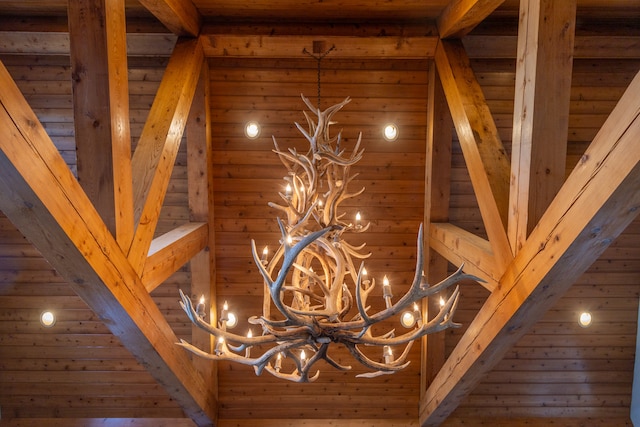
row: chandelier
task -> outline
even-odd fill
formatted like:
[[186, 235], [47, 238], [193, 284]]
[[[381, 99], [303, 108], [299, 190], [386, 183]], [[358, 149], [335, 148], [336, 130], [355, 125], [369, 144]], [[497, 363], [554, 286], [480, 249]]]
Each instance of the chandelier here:
[[[462, 266], [453, 274], [436, 285], [430, 286], [423, 274], [423, 227], [419, 229], [417, 241], [417, 260], [413, 281], [406, 294], [394, 302], [390, 284], [385, 276], [382, 287], [383, 309], [373, 313], [367, 299], [376, 287], [375, 279], [370, 279], [363, 262], [371, 254], [362, 252], [365, 244], [357, 246], [348, 243], [345, 239], [350, 233], [365, 233], [370, 224], [363, 224], [359, 212], [353, 223], [345, 221], [345, 213], [340, 210], [341, 203], [361, 194], [365, 189], [349, 193], [348, 186], [357, 175], [351, 173], [351, 168], [362, 158], [361, 133], [352, 151], [348, 153], [342, 146], [341, 132], [332, 138], [329, 131], [333, 115], [350, 102], [349, 98], [322, 111], [302, 96], [303, 101], [316, 117], [304, 112], [309, 127], [308, 131], [295, 122], [297, 128], [310, 144], [307, 153], [300, 153], [294, 148], [281, 150], [274, 136], [274, 151], [287, 169], [286, 190], [280, 193], [281, 203], [268, 203], [282, 215], [277, 220], [281, 235], [279, 246], [271, 258], [267, 247], [259, 255], [254, 239], [250, 243], [254, 262], [264, 281], [265, 294], [262, 315], [248, 318], [249, 324], [261, 326], [261, 334], [243, 336], [228, 331], [230, 316], [226, 302], [216, 325], [204, 321], [204, 301], [195, 307], [190, 298], [180, 291], [182, 307], [193, 324], [213, 335], [215, 350], [211, 353], [202, 350], [183, 340], [178, 344], [197, 355], [208, 359], [233, 362], [253, 366], [258, 376], [265, 370], [275, 377], [296, 382], [316, 381], [320, 371], [311, 374], [313, 366], [321, 360], [340, 370], [348, 371], [352, 367], [341, 364], [328, 353], [333, 344], [345, 347], [355, 359], [370, 371], [356, 376], [369, 377], [395, 373], [409, 365], [407, 358], [413, 342], [425, 335], [460, 325], [452, 321], [459, 297], [458, 285], [441, 306], [439, 313], [430, 320], [423, 320], [419, 304], [423, 299], [440, 293], [461, 280], [478, 278], [462, 272]], [[373, 333], [393, 319], [398, 319], [410, 330], [397, 336], [394, 329], [381, 333]], [[400, 356], [394, 358], [394, 349], [403, 346]]]

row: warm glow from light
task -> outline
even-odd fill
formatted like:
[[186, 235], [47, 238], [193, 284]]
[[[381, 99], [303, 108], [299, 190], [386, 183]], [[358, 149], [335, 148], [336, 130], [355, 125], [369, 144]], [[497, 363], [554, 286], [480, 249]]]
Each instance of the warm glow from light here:
[[384, 137], [387, 141], [392, 141], [398, 138], [398, 129], [396, 125], [392, 123], [389, 124], [385, 125], [383, 133]]
[[265, 256], [265, 258], [268, 254], [268, 246], [265, 246], [262, 252], [263, 256]]
[[363, 276], [368, 274], [366, 268], [364, 267], [363, 266], [362, 273]]
[[54, 313], [50, 311], [43, 311], [41, 315], [40, 320], [41, 324], [46, 327], [51, 327], [55, 324], [56, 320]]
[[202, 295], [201, 296], [199, 300], [199, 304], [204, 304], [205, 302], [205, 298], [204, 294]]
[[592, 322], [592, 317], [591, 313], [587, 312], [582, 312], [579, 318], [579, 322], [580, 326], [587, 328]]
[[250, 329], [247, 334], [247, 338], [252, 338], [253, 334], [252, 336], [252, 332]]
[[286, 196], [290, 196], [292, 191], [292, 188], [290, 184], [287, 184], [285, 190]]
[[355, 218], [357, 222], [361, 221], [361, 216], [360, 212], [357, 212], [356, 216]]
[[287, 244], [290, 245], [293, 243], [293, 240], [291, 236], [289, 234], [287, 237]]
[[304, 350], [302, 350], [300, 354], [300, 360], [304, 362], [306, 359], [306, 354]]
[[248, 122], [245, 127], [245, 134], [248, 138], [253, 139], [257, 138], [259, 136], [260, 132], [260, 125], [256, 122], [251, 121], [253, 122]]
[[223, 310], [228, 310], [228, 304], [226, 300], [223, 305]]
[[389, 280], [386, 275], [385, 275], [383, 279], [383, 286], [385, 287], [389, 287], [390, 285]]
[[440, 307], [444, 307], [445, 303], [445, 301], [443, 297], [440, 297], [439, 303], [440, 305]]
[[226, 326], [229, 328], [233, 328], [237, 325], [238, 321], [237, 318], [234, 313], [230, 312], [227, 315], [228, 319], [226, 322]]
[[413, 313], [409, 311], [407, 311], [402, 314], [401, 319], [400, 321], [403, 327], [408, 328], [412, 327], [415, 323], [415, 318]]

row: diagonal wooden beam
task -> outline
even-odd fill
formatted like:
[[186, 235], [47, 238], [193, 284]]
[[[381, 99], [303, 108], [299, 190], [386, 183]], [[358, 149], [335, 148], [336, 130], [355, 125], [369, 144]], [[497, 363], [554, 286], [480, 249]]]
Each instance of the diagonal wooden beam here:
[[145, 7], [161, 22], [173, 33], [179, 36], [186, 36], [195, 37], [199, 35], [202, 23], [202, 18], [198, 10], [191, 0], [139, 0], [141, 4]]
[[182, 407], [187, 414], [200, 426], [212, 426], [216, 415], [216, 404], [212, 392], [194, 367], [186, 353], [176, 344], [177, 338], [140, 279], [55, 147], [4, 66], [0, 65], [0, 142], [0, 208], [25, 237], [33, 243], [51, 264], [69, 283], [72, 288], [104, 322], [111, 331]]
[[179, 39], [166, 69], [132, 159], [135, 217], [137, 225], [133, 242], [127, 256], [138, 273], [142, 272], [150, 244], [153, 238], [175, 161], [186, 124], [190, 106], [193, 99], [204, 57], [199, 39]]
[[133, 237], [134, 228], [133, 215], [133, 200], [131, 174], [131, 141], [129, 119], [129, 102], [125, 10], [124, 0], [71, 0], [68, 4], [68, 16], [74, 119], [78, 176], [80, 183], [121, 247], [128, 248]]
[[551, 0], [530, 0], [520, 2], [520, 18], [513, 125], [510, 200], [508, 234], [513, 254], [518, 251], [561, 187], [565, 179], [573, 50], [575, 29], [576, 0], [557, 1]]
[[467, 34], [480, 23], [505, 1], [503, 0], [451, 0], [437, 19], [437, 27], [441, 38], [461, 38]]
[[513, 258], [506, 234], [510, 165], [495, 124], [479, 84], [476, 79], [465, 51], [460, 42], [442, 40], [436, 49], [435, 61], [467, 166], [491, 247], [495, 257], [496, 266], [494, 270], [504, 270]]
[[432, 223], [429, 232], [429, 245], [449, 261], [455, 265], [465, 264], [464, 271], [486, 281], [480, 284], [490, 291], [493, 291], [497, 285], [503, 271], [497, 271], [493, 253], [489, 242], [484, 239], [456, 226], [449, 223]]
[[477, 384], [485, 373], [494, 367], [509, 349], [563, 294], [640, 212], [640, 151], [637, 146], [640, 135], [640, 73], [638, 73], [617, 105], [510, 266], [500, 281], [500, 285], [490, 296], [452, 353], [421, 401], [420, 422], [422, 426], [438, 426]]
[[147, 291], [151, 292], [187, 262], [191, 260], [195, 255], [205, 248], [208, 242], [209, 231], [207, 223], [195, 222], [191, 222], [182, 225], [156, 238], [152, 241], [151, 245], [142, 276], [142, 281]]

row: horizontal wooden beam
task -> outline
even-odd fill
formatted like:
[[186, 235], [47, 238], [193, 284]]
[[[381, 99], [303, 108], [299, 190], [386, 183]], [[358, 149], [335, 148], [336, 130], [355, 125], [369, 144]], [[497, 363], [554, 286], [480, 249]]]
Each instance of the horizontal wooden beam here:
[[436, 36], [413, 36], [408, 37], [398, 36], [385, 37], [375, 36], [364, 37], [350, 36], [334, 36], [326, 35], [320, 36], [298, 35], [243, 35], [221, 34], [209, 34], [202, 36], [205, 55], [211, 57], [296, 58], [305, 58], [304, 49], [313, 53], [313, 42], [319, 40], [325, 43], [326, 49], [334, 47], [330, 54], [330, 58], [362, 58], [421, 59], [433, 57], [438, 39]]
[[212, 425], [216, 417], [216, 403], [213, 392], [194, 368], [189, 356], [176, 344], [176, 336], [114, 238], [96, 211], [4, 66], [0, 64], [0, 147], [0, 209], [20, 231], [41, 253], [123, 344], [182, 407], [185, 412], [200, 426]]
[[489, 370], [499, 362], [511, 346], [519, 340], [603, 252], [640, 212], [640, 150], [636, 149], [640, 136], [640, 74], [639, 72], [613, 111], [514, 260], [465, 333], [421, 401], [420, 420], [422, 426], [437, 426], [451, 413]]
[[497, 268], [495, 260], [490, 243], [486, 240], [456, 226], [449, 223], [431, 223], [429, 231], [429, 243], [430, 247], [444, 257], [450, 262], [455, 265], [465, 264], [464, 272], [472, 274], [484, 280], [483, 286], [490, 291], [494, 290], [503, 272], [501, 269]]
[[152, 241], [142, 276], [142, 281], [148, 292], [152, 291], [174, 273], [181, 267], [207, 246], [209, 235], [208, 225], [205, 223], [191, 222], [180, 226], [156, 238]]

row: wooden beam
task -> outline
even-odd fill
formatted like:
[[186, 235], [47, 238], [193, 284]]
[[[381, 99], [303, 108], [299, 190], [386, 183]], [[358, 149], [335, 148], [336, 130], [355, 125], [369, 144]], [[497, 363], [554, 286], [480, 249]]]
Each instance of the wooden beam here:
[[129, 120], [129, 97], [126, 40], [125, 6], [123, 0], [92, 0], [88, 1], [70, 0], [68, 8], [70, 51], [78, 180], [121, 247], [128, 248], [133, 237], [134, 226], [133, 217], [133, 199], [131, 179], [131, 140]]
[[205, 248], [208, 242], [208, 238], [209, 232], [207, 223], [195, 222], [191, 222], [180, 226], [156, 238], [152, 241], [142, 276], [142, 281], [147, 291], [151, 292], [186, 263], [192, 259], [196, 254]]
[[333, 59], [342, 58], [354, 59], [361, 58], [402, 59], [423, 59], [433, 56], [438, 39], [434, 36], [394, 36], [390, 37], [370, 36], [365, 37], [349, 36], [265, 35], [203, 34], [205, 56], [210, 57], [300, 58], [305, 48], [312, 53], [313, 42], [317, 40], [323, 40], [327, 47], [335, 46], [330, 55]]
[[431, 247], [450, 262], [458, 266], [464, 263], [465, 266], [464, 271], [486, 281], [480, 284], [490, 291], [494, 290], [503, 272], [502, 270], [496, 270], [497, 265], [494, 261], [494, 256], [489, 242], [469, 232], [449, 223], [432, 223], [429, 232], [429, 243]]
[[[453, 125], [441, 84], [437, 74], [435, 63], [430, 60], [428, 79], [426, 156], [425, 161], [425, 214], [424, 222], [426, 230], [430, 230], [434, 221], [447, 221], [449, 216], [451, 173], [451, 155], [453, 131]], [[445, 332], [424, 335], [422, 343], [420, 394], [421, 398], [445, 360]], [[448, 262], [435, 252], [428, 242], [428, 235], [424, 237], [425, 259], [425, 274], [429, 283], [437, 283], [447, 275]], [[440, 309], [438, 297], [433, 297], [422, 301], [422, 312], [426, 318], [434, 318]]]
[[199, 35], [202, 23], [202, 18], [198, 10], [191, 0], [140, 0], [140, 3], [145, 7], [161, 22], [173, 33], [179, 36], [194, 37]]
[[480, 86], [471, 68], [469, 60], [460, 42], [442, 40], [436, 50], [435, 60], [463, 153], [486, 230], [495, 258], [496, 266], [493, 270], [503, 270], [513, 260], [506, 233], [510, 166], [506, 153]]
[[[216, 301], [215, 235], [213, 231], [214, 217], [214, 182], [213, 170], [210, 166], [213, 162], [212, 155], [213, 151], [212, 147], [210, 107], [210, 80], [208, 62], [204, 61], [196, 92], [187, 123], [187, 166], [188, 194], [190, 217], [191, 221], [202, 221], [209, 224], [209, 232], [206, 238], [206, 248], [190, 260], [191, 280], [191, 295], [194, 299], [204, 296], [209, 305], [208, 315], [210, 323], [216, 324]], [[217, 363], [197, 357], [193, 363], [202, 374], [212, 385], [217, 395]], [[192, 344], [209, 352], [213, 352], [213, 336], [195, 326], [192, 326]]]
[[141, 274], [149, 247], [152, 240], [180, 144], [203, 61], [202, 49], [198, 39], [179, 39], [164, 74], [132, 159], [134, 198], [134, 213], [137, 226], [133, 242], [129, 251], [128, 257], [135, 269]]
[[146, 291], [140, 279], [55, 147], [4, 66], [0, 64], [0, 145], [0, 208], [24, 236], [28, 238], [77, 293], [146, 368], [199, 426], [211, 425], [216, 413], [216, 403], [202, 378], [195, 370], [186, 353], [174, 343], [177, 339], [158, 307]]
[[441, 38], [461, 38], [466, 35], [505, 1], [503, 0], [451, 0], [437, 19], [437, 26]]
[[508, 231], [509, 240], [514, 254], [518, 251], [561, 187], [565, 177], [574, 36], [575, 30], [576, 0], [570, 0], [559, 2], [551, 0], [529, 0], [520, 3], [520, 17], [512, 145], [510, 200]]
[[477, 384], [483, 375], [499, 362], [507, 351], [563, 294], [600, 255], [640, 212], [640, 152], [637, 148], [637, 142], [640, 138], [640, 74], [639, 72], [613, 111], [514, 260], [500, 281], [500, 285], [489, 297], [421, 401], [420, 422], [422, 426], [438, 426]]

